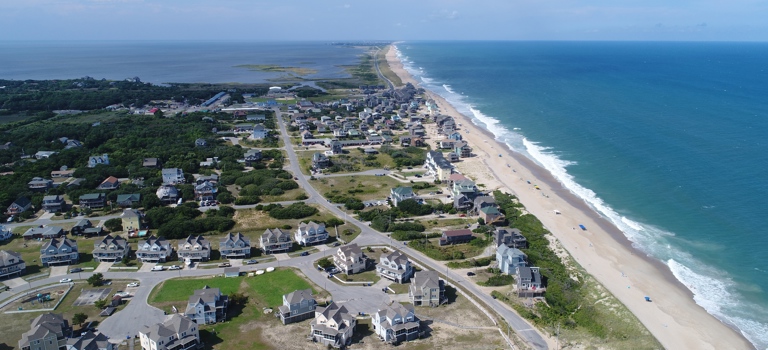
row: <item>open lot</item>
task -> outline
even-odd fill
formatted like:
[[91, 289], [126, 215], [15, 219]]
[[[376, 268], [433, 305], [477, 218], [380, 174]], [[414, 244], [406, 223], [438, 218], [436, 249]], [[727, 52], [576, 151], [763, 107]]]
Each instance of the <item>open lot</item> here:
[[[318, 213], [312, 216], [301, 219], [294, 219], [280, 220], [270, 217], [268, 213], [253, 209], [238, 210], [233, 218], [237, 223], [231, 232], [239, 232], [251, 239], [251, 246], [257, 247], [261, 236], [267, 228], [279, 228], [287, 226], [291, 228], [283, 228], [291, 233], [295, 232], [301, 222], [307, 222], [311, 221], [320, 222], [325, 222], [330, 219], [337, 217], [321, 207], [312, 205], [320, 210]], [[331, 237], [335, 237], [337, 229], [342, 240], [349, 241], [355, 238], [362, 231], [358, 227], [352, 224], [344, 224], [336, 228], [330, 227], [326, 227]], [[219, 240], [213, 236], [209, 239], [213, 242]], [[344, 218], [337, 218], [342, 220]]]
[[[350, 173], [376, 169], [395, 168], [395, 163], [390, 155], [382, 153], [378, 153], [374, 155], [366, 155], [361, 151], [355, 148], [346, 148], [344, 154], [330, 156], [331, 163], [335, 166], [325, 170], [324, 173]], [[311, 160], [314, 153], [322, 152], [326, 149], [321, 150], [301, 151], [296, 152], [302, 170], [305, 174], [309, 174], [308, 169], [311, 169]]]
[[96, 301], [107, 298], [111, 292], [112, 288], [98, 288], [96, 289], [83, 289], [78, 297], [73, 304], [75, 306], [80, 306], [93, 305]]
[[311, 185], [320, 193], [324, 195], [328, 193], [336, 193], [340, 195], [346, 195], [355, 197], [363, 201], [374, 200], [383, 200], [390, 195], [390, 190], [395, 187], [402, 186], [407, 186], [408, 184], [400, 182], [388, 176], [365, 176], [349, 175], [351, 176], [329, 177], [321, 178], [311, 181]]

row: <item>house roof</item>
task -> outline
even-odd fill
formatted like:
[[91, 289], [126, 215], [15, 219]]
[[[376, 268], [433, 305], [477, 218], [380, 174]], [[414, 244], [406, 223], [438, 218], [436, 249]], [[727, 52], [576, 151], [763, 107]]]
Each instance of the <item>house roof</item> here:
[[27, 230], [22, 236], [27, 237], [38, 235], [47, 236], [53, 236], [63, 232], [63, 228], [58, 226], [48, 226], [44, 227], [34, 227]]
[[31, 204], [31, 200], [29, 198], [25, 197], [18, 197], [13, 203], [20, 207], [25, 207]]
[[132, 193], [134, 194], [122, 194], [117, 196], [117, 202], [120, 203], [128, 201], [135, 202], [141, 201], [140, 200], [140, 194], [136, 193]]
[[[0, 267], [13, 265], [19, 263], [17, 262], [23, 261], [20, 253], [14, 252], [12, 251], [0, 250]], [[13, 264], [9, 261], [14, 260]]]
[[90, 194], [85, 194], [80, 196], [79, 199], [82, 200], [95, 200], [104, 198], [106, 195], [103, 193], [88, 193]]
[[412, 187], [396, 187], [391, 190], [393, 194], [395, 194], [399, 196], [411, 195], [413, 194], [413, 190]]
[[67, 238], [61, 237], [63, 238], [53, 238], [43, 245], [40, 251], [44, 251], [52, 246], [58, 249], [65, 246], [74, 249], [72, 250], [77, 250], [77, 241], [71, 240]]
[[485, 207], [484, 207], [479, 210], [487, 215], [491, 215], [500, 214], [499, 210], [496, 207], [491, 206]]
[[113, 176], [110, 176], [104, 180], [100, 185], [101, 186], [109, 184], [110, 185], [114, 185], [118, 183], [119, 183], [119, 179]]
[[67, 339], [67, 349], [86, 350], [93, 350], [106, 349], [109, 345], [109, 338], [103, 334], [99, 332], [95, 333], [89, 330], [84, 333], [78, 338], [71, 338]]
[[129, 209], [125, 209], [121, 215], [122, 218], [129, 218], [136, 217], [140, 217], [140, 215], [138, 211], [137, 210]]
[[419, 289], [435, 289], [439, 287], [439, 274], [435, 271], [431, 271], [423, 270], [415, 273], [413, 279], [412, 286]]
[[454, 237], [467, 236], [467, 235], [471, 236], [472, 232], [468, 229], [461, 229], [459, 230], [448, 230], [443, 232], [443, 235], [447, 237]]
[[297, 290], [287, 294], [283, 296], [288, 304], [294, 304], [299, 303], [303, 300], [314, 300], [311, 289], [304, 289], [302, 290]]

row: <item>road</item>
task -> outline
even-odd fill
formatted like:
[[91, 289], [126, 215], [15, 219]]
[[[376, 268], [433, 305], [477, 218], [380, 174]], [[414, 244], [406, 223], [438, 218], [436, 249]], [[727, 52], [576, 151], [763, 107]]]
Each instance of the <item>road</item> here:
[[374, 62], [376, 70], [377, 73], [379, 77], [385, 81], [386, 81], [389, 86], [390, 89], [394, 89], [394, 84], [387, 78], [381, 73], [379, 65], [378, 54], [381, 50], [382, 49], [378, 48], [374, 55]]

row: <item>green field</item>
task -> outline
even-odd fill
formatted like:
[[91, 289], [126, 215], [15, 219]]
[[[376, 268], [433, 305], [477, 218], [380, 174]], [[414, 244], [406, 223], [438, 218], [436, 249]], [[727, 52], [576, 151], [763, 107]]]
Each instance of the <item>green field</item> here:
[[[363, 201], [370, 200], [383, 200], [389, 195], [392, 188], [400, 186], [408, 186], [408, 183], [402, 183], [388, 176], [363, 176], [352, 175], [348, 176], [332, 177], [321, 178], [310, 183], [320, 194], [324, 195], [329, 192], [336, 191], [340, 194], [344, 194], [355, 197]], [[353, 195], [348, 191], [352, 189], [356, 191]]]

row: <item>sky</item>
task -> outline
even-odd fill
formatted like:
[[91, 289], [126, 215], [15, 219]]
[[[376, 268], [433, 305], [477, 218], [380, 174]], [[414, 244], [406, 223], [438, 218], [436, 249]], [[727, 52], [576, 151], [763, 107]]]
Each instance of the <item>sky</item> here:
[[249, 41], [319, 40], [328, 41], [383, 40], [603, 40], [768, 41], [768, 0], [399, 0], [376, 1], [362, 0], [22, 0], [0, 0], [0, 40], [226, 40]]

